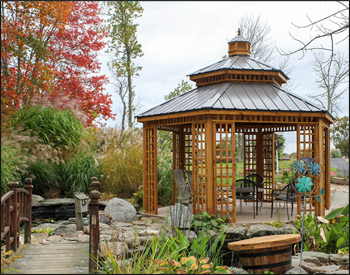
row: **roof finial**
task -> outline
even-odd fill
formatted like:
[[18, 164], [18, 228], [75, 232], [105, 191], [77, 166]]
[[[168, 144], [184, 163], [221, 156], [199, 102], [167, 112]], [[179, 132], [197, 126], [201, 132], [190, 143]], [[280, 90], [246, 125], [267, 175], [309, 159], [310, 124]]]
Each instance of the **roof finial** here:
[[238, 29], [238, 35], [240, 36], [241, 35], [241, 31], [239, 27]]

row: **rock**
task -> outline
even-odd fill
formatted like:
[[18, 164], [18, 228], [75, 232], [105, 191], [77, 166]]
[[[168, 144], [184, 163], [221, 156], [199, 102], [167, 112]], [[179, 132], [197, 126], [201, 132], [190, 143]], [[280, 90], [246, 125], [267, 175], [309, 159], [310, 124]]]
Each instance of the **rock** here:
[[[322, 252], [316, 252], [307, 251], [303, 252], [303, 262], [313, 263], [317, 265], [320, 265], [320, 263], [328, 263], [329, 261], [330, 255]], [[298, 257], [298, 260], [300, 257], [300, 253], [298, 253], [293, 257]]]
[[[111, 215], [108, 214], [102, 211], [99, 211], [99, 221], [100, 225], [102, 223], [109, 225], [111, 224], [112, 220], [112, 219]], [[87, 221], [87, 224], [85, 225], [88, 225], [90, 221], [90, 217], [89, 213], [86, 217]], [[84, 223], [84, 220], [83, 221]]]
[[301, 269], [301, 273], [299, 271], [299, 267], [294, 267], [296, 268], [293, 268], [287, 271], [285, 274], [309, 274], [302, 268]]
[[325, 273], [326, 270], [322, 267], [324, 266], [317, 265], [313, 263], [309, 262], [304, 262], [303, 260], [302, 264], [302, 268], [307, 272], [310, 274], [315, 273]]
[[227, 235], [226, 234], [226, 239], [230, 240], [231, 241], [229, 242], [242, 240], [247, 238], [247, 228], [244, 226], [238, 226], [234, 227], [230, 226], [226, 226], [225, 225], [224, 230]]
[[134, 234], [130, 232], [124, 232], [126, 233], [121, 233], [119, 237], [118, 236], [118, 241], [125, 242], [128, 246], [130, 248], [134, 248], [139, 246], [140, 245], [140, 241], [138, 237], [135, 238], [135, 234]]
[[197, 234], [194, 232], [190, 230], [186, 230], [185, 235], [188, 239], [190, 242], [191, 242], [196, 239], [197, 239]]
[[32, 194], [32, 206], [39, 206], [42, 204], [39, 202], [44, 201], [44, 198], [42, 196], [38, 195]]
[[47, 199], [43, 201], [41, 201], [41, 205], [44, 206], [62, 205], [68, 205], [73, 204], [74, 206], [75, 202], [74, 199], [70, 198], [55, 198], [53, 199]]
[[250, 227], [247, 232], [247, 236], [248, 238], [264, 236], [271, 235], [276, 235], [281, 233], [281, 230], [275, 227], [263, 224], [258, 224]]
[[57, 235], [61, 235], [63, 234], [68, 236], [77, 234], [76, 229], [76, 225], [74, 224], [68, 224], [64, 225], [59, 225], [53, 232], [53, 234]]
[[133, 206], [128, 202], [122, 199], [114, 198], [112, 199], [111, 199], [107, 205], [104, 210], [105, 213], [111, 216], [114, 221], [123, 222], [131, 222], [137, 220], [137, 213], [135, 207]]
[[41, 227], [43, 231], [44, 230], [51, 228], [49, 229], [55, 229], [59, 227], [59, 224], [53, 223], [44, 223], [39, 225], [35, 227], [32, 227], [31, 229], [32, 231], [35, 230], [41, 231], [40, 230]]
[[53, 236], [49, 236], [47, 239], [49, 242], [56, 243], [60, 242], [62, 239], [62, 237], [58, 235], [51, 235]]
[[148, 229], [140, 231], [138, 233], [139, 236], [147, 236], [149, 235], [158, 236], [160, 231], [159, 230], [155, 230]]
[[334, 265], [329, 265], [327, 266], [322, 266], [322, 267], [325, 271], [326, 274], [336, 274], [332, 272], [336, 272], [336, 271], [340, 270], [340, 266]]
[[340, 254], [331, 254], [330, 253], [329, 258], [330, 261], [340, 265], [348, 265], [349, 257], [348, 255]]
[[68, 241], [75, 241], [81, 243], [89, 243], [89, 235], [84, 234], [82, 235], [81, 235], [74, 237], [67, 238]]
[[40, 242], [48, 238], [48, 233], [33, 233], [32, 232], [31, 237], [33, 237], [39, 242]]
[[186, 206], [182, 204], [178, 203], [176, 203], [172, 209], [171, 209], [169, 217], [169, 221], [172, 226], [176, 226], [178, 228], [189, 228], [193, 217], [193, 215], [190, 209]]
[[340, 269], [335, 271], [327, 273], [328, 274], [349, 274], [349, 270], [348, 269], [344, 270], [345, 269]]
[[230, 267], [227, 269], [233, 273], [231, 274], [249, 274], [247, 271], [241, 268], [235, 267]]
[[298, 231], [293, 224], [287, 223], [289, 224], [284, 224], [283, 226], [279, 228], [281, 232], [280, 234], [293, 234], [294, 232], [298, 232]]
[[121, 256], [125, 253], [126, 253], [128, 249], [127, 245], [123, 242], [110, 242], [100, 241], [99, 245], [99, 249], [100, 253], [99, 252], [99, 257], [108, 257], [106, 250], [106, 249], [114, 256]]

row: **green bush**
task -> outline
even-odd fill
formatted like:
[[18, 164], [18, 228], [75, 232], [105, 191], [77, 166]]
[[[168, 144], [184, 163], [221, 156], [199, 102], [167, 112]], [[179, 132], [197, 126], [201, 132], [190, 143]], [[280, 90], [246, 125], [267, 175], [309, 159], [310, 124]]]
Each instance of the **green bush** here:
[[339, 150], [335, 149], [336, 150], [332, 150], [331, 153], [331, 158], [341, 158], [342, 156], [341, 157], [341, 152]]
[[172, 152], [169, 151], [171, 150], [163, 150], [165, 151], [160, 150], [158, 154], [158, 163], [157, 167], [158, 181], [158, 201], [159, 205], [164, 206], [168, 206], [172, 204], [173, 188], [173, 159]]
[[8, 182], [19, 181], [21, 180], [20, 173], [20, 166], [24, 166], [25, 158], [22, 153], [19, 143], [11, 138], [7, 136], [3, 136], [1, 139], [1, 192], [2, 194], [6, 193], [9, 189], [8, 188]]
[[22, 182], [27, 177], [33, 178], [33, 193], [48, 198], [55, 197], [60, 195], [61, 191], [59, 184], [59, 179], [60, 179], [56, 163], [50, 162], [36, 161], [28, 166], [25, 173], [22, 174]]
[[70, 148], [76, 148], [81, 140], [84, 133], [84, 125], [75, 117], [71, 111], [67, 110], [57, 110], [53, 108], [38, 106], [31, 106], [26, 108], [23, 108], [17, 112], [15, 116], [11, 120], [11, 125], [14, 127], [22, 126], [24, 130], [30, 130], [33, 136], [38, 136], [44, 144], [53, 143], [57, 147], [67, 146]]
[[99, 177], [96, 163], [95, 158], [90, 152], [80, 151], [74, 155], [69, 159], [64, 162], [66, 163], [61, 163], [58, 165], [58, 169], [61, 192], [65, 196], [73, 197], [74, 192], [82, 192], [87, 193], [90, 191], [91, 177]]
[[[345, 207], [339, 208], [334, 210], [324, 217], [324, 219], [318, 217], [314, 217], [310, 212], [305, 218], [304, 225], [304, 251], [317, 251], [327, 253], [339, 253], [340, 249], [342, 251], [347, 249], [349, 244], [349, 204]], [[293, 222], [295, 226], [298, 230], [301, 230], [302, 224], [302, 219], [299, 215], [298, 219], [294, 220]]]

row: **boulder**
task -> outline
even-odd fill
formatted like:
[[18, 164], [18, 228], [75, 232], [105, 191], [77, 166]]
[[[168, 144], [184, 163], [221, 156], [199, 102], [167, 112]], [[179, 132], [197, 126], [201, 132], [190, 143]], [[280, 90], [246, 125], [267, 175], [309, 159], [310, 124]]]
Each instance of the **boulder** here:
[[113, 221], [122, 222], [131, 222], [137, 220], [137, 213], [135, 207], [125, 200], [116, 198], [112, 198], [108, 203], [104, 210], [104, 212], [112, 217]]
[[41, 201], [45, 200], [44, 199], [42, 196], [38, 195], [32, 194], [32, 206], [39, 206]]
[[59, 227], [61, 225], [54, 223], [44, 223], [39, 225], [35, 227], [32, 227], [31, 229], [32, 231], [37, 230], [38, 230], [39, 233], [41, 227], [43, 230], [51, 228], [49, 229], [55, 229]]
[[247, 232], [247, 237], [250, 238], [264, 236], [281, 234], [281, 230], [278, 228], [271, 226], [263, 224], [258, 224], [250, 227]]
[[69, 236], [77, 234], [76, 227], [76, 225], [74, 224], [66, 224], [62, 225], [59, 225], [53, 232], [54, 235], [62, 235]]
[[243, 226], [234, 226], [236, 227], [228, 226], [228, 225], [224, 227], [224, 230], [226, 234], [226, 239], [230, 241], [229, 242], [242, 240], [247, 238], [247, 227]]
[[172, 208], [170, 212], [169, 219], [170, 224], [178, 228], [189, 228], [193, 218], [193, 215], [190, 209], [186, 206], [182, 204], [178, 203], [176, 203]]
[[106, 251], [107, 250], [114, 256], [121, 256], [127, 252], [128, 250], [127, 244], [123, 242], [111, 242], [102, 240], [99, 244], [99, 252], [100, 250], [99, 257], [105, 258], [103, 257], [108, 257], [108, 255]]

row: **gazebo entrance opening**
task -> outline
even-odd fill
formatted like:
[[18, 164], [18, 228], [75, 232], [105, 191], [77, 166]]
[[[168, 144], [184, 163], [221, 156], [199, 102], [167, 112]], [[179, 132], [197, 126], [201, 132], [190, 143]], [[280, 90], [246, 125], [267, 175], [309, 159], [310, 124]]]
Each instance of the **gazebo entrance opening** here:
[[[261, 174], [264, 179], [264, 185], [259, 194], [264, 202], [271, 202], [271, 193], [275, 186], [275, 132], [295, 132], [297, 144], [296, 152], [298, 158], [309, 157], [315, 159], [323, 167], [321, 175], [312, 179], [317, 189], [324, 188], [324, 198], [320, 203], [314, 198], [307, 198], [305, 202], [306, 211], [321, 215], [325, 215], [325, 209], [330, 209], [330, 150], [329, 129], [333, 119], [328, 112], [298, 96], [283, 90], [280, 86], [289, 79], [283, 72], [250, 58], [250, 43], [239, 35], [229, 42], [229, 57], [195, 72], [190, 75], [190, 79], [196, 82], [197, 87], [141, 114], [137, 118], [143, 125], [143, 148], [144, 152], [143, 163], [144, 208], [147, 213], [158, 213], [157, 183], [157, 130], [164, 130], [173, 132], [173, 169], [192, 170], [193, 214], [204, 211], [223, 217], [229, 217], [231, 222], [236, 222], [236, 165], [235, 136], [242, 138], [243, 162], [244, 176], [251, 174]], [[301, 213], [302, 204], [298, 198], [297, 205], [297, 213]], [[176, 201], [176, 186], [174, 182], [174, 196], [172, 200]]]

